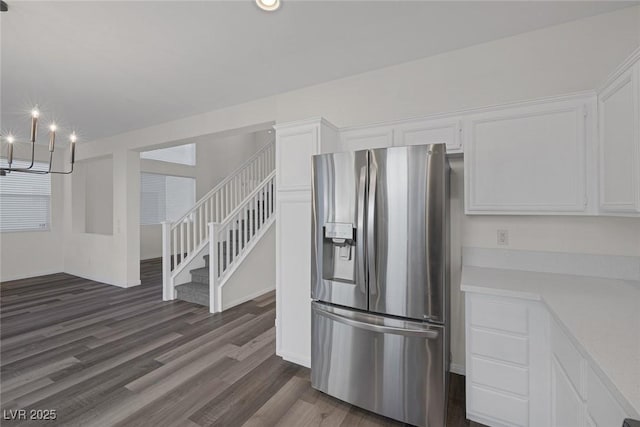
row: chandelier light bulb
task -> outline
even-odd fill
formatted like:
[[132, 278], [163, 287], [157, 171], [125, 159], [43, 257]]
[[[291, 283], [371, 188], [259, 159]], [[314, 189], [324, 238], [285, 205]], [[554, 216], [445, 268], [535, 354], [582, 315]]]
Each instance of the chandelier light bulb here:
[[273, 11], [277, 10], [280, 6], [280, 0], [256, 0], [256, 4], [263, 10], [268, 11]]
[[30, 141], [31, 155], [30, 164], [26, 167], [17, 168], [12, 166], [13, 161], [14, 143], [15, 139], [13, 134], [8, 134], [0, 133], [0, 138], [8, 143], [6, 150], [7, 154], [6, 156], [8, 167], [4, 166], [0, 167], [0, 176], [5, 176], [11, 172], [29, 173], [38, 174], [69, 174], [73, 173], [75, 158], [75, 147], [77, 139], [76, 133], [72, 131], [69, 136], [70, 144], [70, 166], [69, 170], [58, 171], [52, 170], [52, 163], [54, 155], [56, 135], [58, 128], [55, 122], [50, 122], [48, 126], [49, 134], [49, 164], [48, 170], [42, 170], [32, 169], [35, 164], [35, 152], [37, 135], [41, 112], [36, 103], [30, 111]]

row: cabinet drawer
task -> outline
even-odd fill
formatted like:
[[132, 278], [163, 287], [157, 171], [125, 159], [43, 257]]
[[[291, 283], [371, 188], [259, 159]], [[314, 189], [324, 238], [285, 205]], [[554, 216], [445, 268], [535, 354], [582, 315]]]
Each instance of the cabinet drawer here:
[[588, 397], [587, 404], [587, 409], [589, 414], [598, 427], [617, 426], [621, 426], [626, 414], [611, 394], [592, 369], [589, 367], [587, 371], [587, 393]]
[[472, 327], [470, 330], [471, 334], [470, 341], [471, 346], [470, 350], [472, 354], [489, 357], [495, 359], [524, 365], [528, 365], [528, 338], [503, 334], [501, 333], [477, 329]]
[[522, 304], [516, 304], [479, 298], [472, 299], [471, 314], [471, 324], [475, 326], [479, 326], [516, 333], [524, 334], [528, 334], [528, 312], [527, 307]]
[[586, 362], [572, 343], [564, 334], [560, 329], [558, 325], [554, 325], [551, 329], [551, 345], [552, 351], [558, 362], [574, 387], [578, 392], [583, 400], [586, 398], [585, 391], [585, 383], [584, 374], [586, 366]]
[[529, 388], [529, 373], [528, 369], [505, 364], [472, 356], [471, 359], [471, 382], [483, 385], [521, 395], [524, 397], [528, 396]]
[[528, 416], [529, 408], [527, 399], [519, 398], [480, 387], [472, 384], [468, 393], [468, 411], [488, 416], [491, 418], [505, 422], [507, 425], [518, 426], [528, 426]]

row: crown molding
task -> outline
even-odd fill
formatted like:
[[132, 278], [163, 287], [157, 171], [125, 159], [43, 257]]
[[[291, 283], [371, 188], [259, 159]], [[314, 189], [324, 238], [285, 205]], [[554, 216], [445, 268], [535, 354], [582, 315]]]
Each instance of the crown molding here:
[[598, 94], [602, 92], [606, 87], [610, 85], [624, 73], [632, 67], [636, 62], [640, 61], [640, 47], [638, 47], [610, 74], [607, 77], [597, 90]]

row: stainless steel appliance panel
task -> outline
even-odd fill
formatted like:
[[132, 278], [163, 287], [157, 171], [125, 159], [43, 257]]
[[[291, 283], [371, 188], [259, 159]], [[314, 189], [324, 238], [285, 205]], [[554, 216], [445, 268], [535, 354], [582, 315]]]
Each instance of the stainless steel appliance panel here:
[[312, 302], [312, 338], [311, 371], [312, 386], [317, 389], [347, 402], [397, 420], [419, 426], [441, 427], [445, 425], [447, 376], [444, 360], [445, 344], [445, 328], [441, 325], [397, 319], [328, 306], [317, 302]]
[[313, 156], [312, 165], [312, 186], [313, 190], [312, 209], [312, 250], [311, 295], [313, 299], [361, 309], [367, 309], [368, 300], [364, 250], [366, 189], [368, 174], [368, 151], [337, 153]]
[[444, 322], [445, 318], [448, 247], [446, 228], [447, 203], [448, 165], [444, 143], [371, 150], [369, 157], [369, 173], [367, 223], [367, 260], [369, 284], [369, 311], [416, 319]]

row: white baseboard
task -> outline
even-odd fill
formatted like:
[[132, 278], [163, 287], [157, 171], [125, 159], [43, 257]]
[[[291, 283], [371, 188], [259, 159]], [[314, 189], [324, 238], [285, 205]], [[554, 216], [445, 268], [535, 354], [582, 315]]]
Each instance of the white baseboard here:
[[64, 273], [64, 272], [58, 269], [47, 270], [39, 271], [35, 272], [31, 271], [25, 274], [20, 274], [12, 275], [5, 277], [1, 277], [0, 282], [2, 283], [10, 281], [25, 279], [30, 278], [47, 275], [53, 274]]
[[72, 275], [78, 277], [108, 285], [116, 286], [122, 288], [126, 288], [139, 285], [140, 281], [136, 283], [130, 284], [118, 282], [113, 281], [111, 278], [107, 278], [85, 273], [81, 273], [70, 271], [64, 271], [64, 273]]
[[105, 278], [82, 273], [82, 274], [70, 271], [50, 270], [43, 270], [45, 271], [29, 272], [28, 275], [21, 274], [7, 277], [3, 277], [0, 281], [2, 283], [10, 281], [19, 280], [42, 276], [62, 273], [109, 285], [126, 288], [137, 286], [141, 284], [140, 280], [130, 283], [118, 283]]
[[450, 372], [464, 376], [466, 371], [465, 368], [465, 366], [460, 364], [451, 363], [450, 366]]
[[283, 360], [297, 364], [307, 368], [311, 367], [310, 357], [302, 357], [302, 356], [286, 352], [281, 351], [276, 354], [281, 357]]
[[258, 297], [264, 294], [275, 290], [275, 283], [274, 285], [260, 290], [236, 299], [226, 303], [223, 299], [222, 305], [223, 307], [223, 311]]

